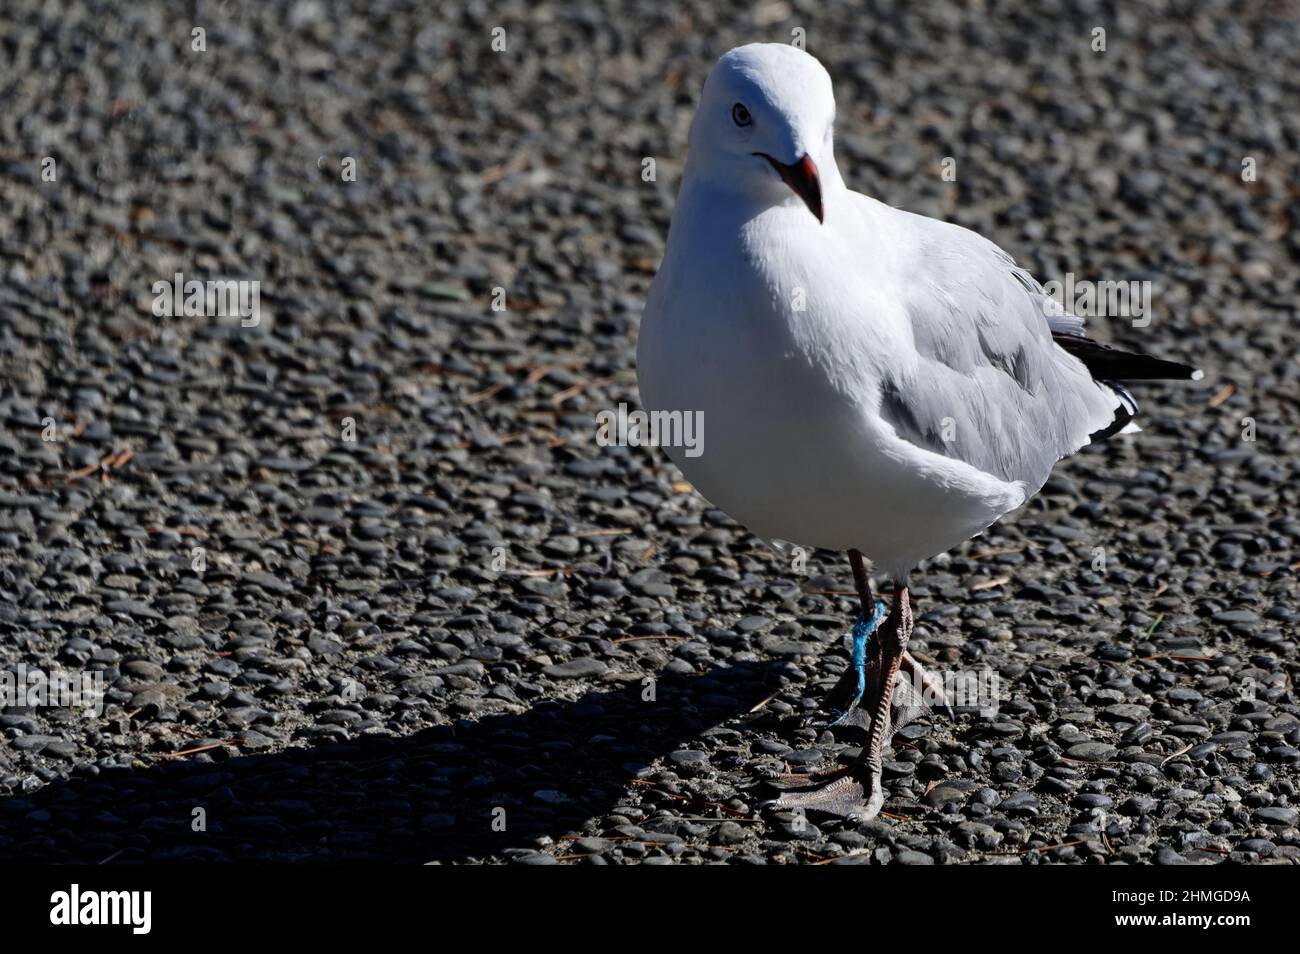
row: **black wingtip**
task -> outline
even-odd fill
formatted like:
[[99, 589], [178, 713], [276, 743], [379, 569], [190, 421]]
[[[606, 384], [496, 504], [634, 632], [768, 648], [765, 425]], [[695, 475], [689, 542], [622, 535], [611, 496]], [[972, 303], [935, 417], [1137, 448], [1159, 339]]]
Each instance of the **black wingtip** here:
[[1097, 380], [1108, 381], [1167, 380], [1202, 380], [1205, 372], [1187, 365], [1138, 353], [1122, 351], [1079, 335], [1058, 333], [1053, 335], [1053, 339], [1059, 346], [1081, 361]]

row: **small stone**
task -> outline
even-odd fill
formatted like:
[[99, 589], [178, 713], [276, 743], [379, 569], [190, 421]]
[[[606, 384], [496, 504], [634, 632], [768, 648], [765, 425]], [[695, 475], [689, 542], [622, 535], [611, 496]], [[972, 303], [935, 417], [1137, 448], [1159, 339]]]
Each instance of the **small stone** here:
[[606, 664], [593, 657], [581, 657], [566, 662], [547, 666], [543, 670], [545, 675], [554, 679], [571, 679], [597, 677], [605, 674], [608, 670]]
[[1298, 817], [1296, 811], [1282, 806], [1267, 806], [1255, 810], [1252, 815], [1252, 820], [1261, 824], [1280, 827], [1291, 827], [1295, 825]]
[[1037, 796], [1030, 792], [1018, 792], [1002, 800], [998, 807], [998, 811], [1012, 815], [1037, 815], [1039, 810], [1039, 802]]
[[1114, 746], [1097, 742], [1086, 742], [1073, 745], [1067, 749], [1066, 754], [1069, 758], [1080, 761], [1092, 762], [1112, 760], [1118, 751]]
[[935, 865], [935, 859], [929, 855], [915, 850], [904, 849], [899, 851], [895, 857], [896, 863], [904, 865]]

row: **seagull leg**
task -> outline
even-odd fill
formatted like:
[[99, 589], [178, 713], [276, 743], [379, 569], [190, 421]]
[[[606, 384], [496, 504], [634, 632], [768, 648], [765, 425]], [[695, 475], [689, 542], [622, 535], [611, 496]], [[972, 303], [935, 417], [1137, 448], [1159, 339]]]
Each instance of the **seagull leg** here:
[[[845, 774], [822, 786], [783, 793], [771, 806], [779, 810], [811, 809], [837, 815], [869, 820], [878, 814], [885, 800], [882, 778], [884, 751], [893, 731], [894, 686], [912, 629], [912, 617], [907, 587], [901, 584], [897, 589], [893, 605], [885, 624], [872, 644], [864, 694], [865, 705], [860, 709], [866, 721], [868, 737], [859, 760]], [[918, 707], [904, 702], [899, 724], [910, 721]], [[904, 681], [903, 695], [916, 702], [916, 691]], [[855, 577], [859, 563], [855, 560]]]
[[[853, 638], [852, 663], [825, 698], [821, 706], [822, 711], [836, 714], [831, 720], [823, 724], [823, 729], [847, 724], [869, 730], [869, 718], [858, 708], [865, 690], [868, 664], [868, 641], [884, 619], [887, 611], [885, 604], [874, 596], [861, 551], [850, 550], [849, 555], [862, 612], [852, 632]], [[912, 678], [914, 691], [902, 699], [899, 708], [908, 712], [904, 722], [895, 717], [896, 729], [924, 713], [932, 700], [952, 719], [952, 712], [941, 683], [927, 673], [911, 655], [905, 651], [900, 666]]]
[[824, 711], [838, 713], [826, 727], [846, 724], [868, 729], [868, 717], [858, 708], [867, 683], [867, 673], [878, 653], [875, 646], [867, 643], [885, 615], [885, 605], [874, 596], [861, 552], [851, 548], [849, 555], [862, 614], [853, 630], [853, 661], [821, 705]]
[[866, 744], [863, 749], [860, 765], [867, 775], [864, 819], [875, 818], [884, 803], [884, 791], [882, 778], [884, 749], [892, 735], [892, 711], [894, 683], [913, 628], [908, 588], [904, 585], [897, 588], [888, 626], [880, 639], [880, 667], [877, 675], [878, 686], [872, 697], [871, 725]]
[[868, 641], [886, 615], [886, 607], [883, 601], [877, 601], [871, 619], [861, 615], [853, 629], [853, 650], [852, 663], [823, 702], [823, 709], [839, 714], [824, 726], [831, 727], [842, 724], [862, 724], [851, 720], [860, 703], [866, 687]]
[[[925, 671], [906, 649], [906, 639], [900, 666], [912, 678], [914, 685], [923, 695], [917, 700], [918, 693], [912, 693], [904, 704], [911, 708], [914, 701], [919, 701], [922, 709], [927, 708], [929, 700], [934, 700], [950, 719], [954, 717], [942, 683]], [[884, 616], [885, 610], [883, 603], [874, 598], [869, 577], [866, 571], [862, 553], [855, 549], [849, 551], [849, 557], [854, 576], [855, 586], [865, 618], [869, 607], [874, 606], [874, 612], [869, 628], [868, 635], [875, 630]], [[858, 655], [857, 630], [855, 626], [854, 661], [856, 666]], [[855, 704], [860, 700], [861, 690], [853, 700]], [[909, 722], [921, 712], [908, 716]], [[904, 724], [895, 719], [897, 728]], [[839, 724], [839, 718], [830, 725]]]
[[[860, 705], [866, 686], [867, 672], [875, 665], [876, 649], [874, 643], [868, 643], [868, 636], [876, 630], [879, 621], [874, 619], [867, 625], [860, 618], [854, 629], [853, 661], [821, 703], [821, 710], [836, 714], [831, 720], [821, 724], [820, 728], [831, 728], [843, 725], [869, 729], [870, 719]], [[929, 673], [910, 653], [905, 651], [900, 661], [900, 670], [906, 678], [896, 680], [895, 708], [899, 710], [893, 717], [896, 729], [937, 708], [951, 720], [955, 717], [941, 680]], [[885, 616], [883, 603], [878, 603], [878, 615]]]

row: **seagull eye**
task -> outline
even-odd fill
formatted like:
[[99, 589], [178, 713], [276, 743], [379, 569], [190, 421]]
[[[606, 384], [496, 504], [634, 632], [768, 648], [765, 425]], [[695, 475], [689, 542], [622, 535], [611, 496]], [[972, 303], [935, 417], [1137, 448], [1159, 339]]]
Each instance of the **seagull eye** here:
[[748, 109], [741, 103], [735, 103], [732, 108], [731, 115], [734, 123], [739, 127], [746, 127], [752, 124], [752, 117]]

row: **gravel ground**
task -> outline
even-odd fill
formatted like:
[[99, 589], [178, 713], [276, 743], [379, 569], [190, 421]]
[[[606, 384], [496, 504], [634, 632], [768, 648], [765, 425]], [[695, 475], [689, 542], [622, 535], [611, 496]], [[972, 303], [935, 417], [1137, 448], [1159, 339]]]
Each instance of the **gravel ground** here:
[[[1300, 707], [1296, 704], [1300, 458], [1296, 258], [1300, 257], [1300, 10], [1295, 2], [859, 4], [464, 3], [11, 3], [0, 14], [0, 667], [102, 671], [107, 691], [103, 714], [12, 705], [0, 712], [0, 858], [46, 861], [368, 860], [498, 862], [1296, 863], [1300, 856]], [[634, 346], [640, 307], [663, 246], [696, 94], [716, 56], [742, 41], [788, 39], [798, 26], [837, 82], [840, 167], [856, 189], [982, 231], [1040, 277], [1155, 281], [1154, 321], [1093, 320], [1096, 336], [1205, 367], [1201, 383], [1140, 387], [1146, 431], [1067, 460], [1030, 508], [916, 575], [916, 655], [939, 671], [997, 673], [1003, 694], [996, 716], [965, 711], [908, 726], [889, 756], [887, 815], [864, 825], [760, 812], [772, 778], [831, 767], [855, 754], [860, 736], [805, 727], [810, 704], [847, 665], [844, 637], [856, 609], [843, 556], [818, 551], [797, 562], [770, 549], [693, 493], [657, 450], [598, 446], [593, 415], [636, 400]], [[175, 274], [261, 281], [261, 322], [154, 316], [152, 285]]]

